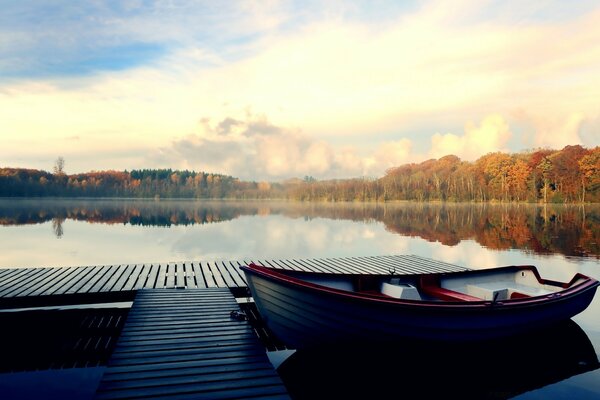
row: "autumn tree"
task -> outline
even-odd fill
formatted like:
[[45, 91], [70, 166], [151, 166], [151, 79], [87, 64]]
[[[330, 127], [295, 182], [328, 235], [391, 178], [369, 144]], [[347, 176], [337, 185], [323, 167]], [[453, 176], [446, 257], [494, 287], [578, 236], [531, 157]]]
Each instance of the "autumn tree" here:
[[531, 168], [527, 164], [526, 162], [520, 159], [518, 159], [512, 163], [508, 170], [507, 183], [510, 189], [511, 194], [513, 200], [519, 201], [526, 198], [527, 194], [527, 183], [529, 176], [531, 172]]
[[582, 202], [584, 202], [586, 193], [596, 188], [600, 187], [600, 147], [595, 147], [590, 153], [582, 157], [578, 162], [581, 172], [582, 198]]

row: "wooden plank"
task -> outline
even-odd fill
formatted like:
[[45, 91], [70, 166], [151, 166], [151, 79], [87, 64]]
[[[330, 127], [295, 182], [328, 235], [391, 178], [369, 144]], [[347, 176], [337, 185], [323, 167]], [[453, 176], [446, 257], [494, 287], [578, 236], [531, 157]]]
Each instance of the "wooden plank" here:
[[247, 354], [231, 357], [213, 358], [205, 360], [177, 361], [159, 364], [144, 364], [117, 366], [113, 364], [104, 374], [103, 379], [109, 382], [115, 380], [120, 380], [125, 379], [129, 376], [135, 377], [146, 376], [148, 372], [152, 372], [158, 375], [163, 372], [168, 373], [184, 368], [197, 368], [223, 365], [259, 362], [263, 359], [263, 353], [258, 351], [252, 356]]
[[328, 268], [331, 270], [335, 271], [335, 273], [345, 273], [349, 272], [336, 266], [325, 264], [316, 259], [305, 259], [301, 260], [295, 260], [299, 263], [303, 265], [310, 270], [318, 273], [320, 268]]
[[123, 286], [122, 290], [133, 290], [141, 272], [143, 265], [137, 264], [135, 265], [134, 265], [129, 277]]
[[154, 288], [156, 287], [156, 283], [159, 272], [159, 267], [160, 266], [155, 263], [154, 262], [151, 266], [146, 282], [143, 288]]
[[76, 273], [72, 275], [64, 282], [60, 285], [55, 288], [50, 292], [46, 294], [63, 294], [68, 290], [74, 285], [81, 281], [82, 278], [88, 275], [92, 271], [92, 267], [81, 267], [77, 269]]
[[390, 258], [383, 256], [385, 257], [379, 257], [377, 261], [384, 267], [389, 271], [395, 269], [397, 274], [418, 274], [427, 273], [438, 272], [441, 270], [438, 268], [433, 268], [430, 266], [424, 265], [421, 261], [413, 259], [405, 258], [400, 258], [394, 259]]
[[239, 262], [238, 264], [234, 264], [234, 262], [230, 261], [228, 262], [223, 262], [223, 263], [229, 272], [231, 277], [235, 280], [237, 286], [240, 287], [245, 287], [247, 286], [243, 272], [239, 269]]
[[54, 286], [59, 285], [67, 279], [68, 277], [77, 272], [77, 268], [73, 267], [66, 267], [64, 268], [57, 268], [61, 270], [58, 275], [54, 275], [51, 280], [50, 278], [46, 279], [38, 285], [32, 291], [28, 291], [27, 296], [38, 296], [52, 288]]
[[4, 268], [0, 269], [0, 281], [5, 277], [13, 273], [13, 271], [14, 271], [20, 268]]
[[160, 264], [159, 267], [158, 274], [155, 286], [155, 288], [160, 289], [165, 288], [165, 284], [167, 279], [167, 265], [165, 264]]
[[[160, 263], [113, 266], [98, 266], [67, 268], [44, 268], [0, 269], [0, 298], [62, 294], [110, 292], [136, 290], [144, 288], [183, 288], [246, 287], [245, 275], [239, 266], [250, 264], [251, 260], [238, 261], [194, 262], [159, 264]], [[463, 271], [469, 269], [455, 265], [414, 255], [389, 255], [314, 259], [254, 260], [256, 264], [278, 269], [324, 273], [343, 273], [388, 274], [394, 270], [397, 275]]]
[[217, 283], [215, 281], [212, 273], [206, 262], [202, 262], [204, 263], [199, 263], [202, 270], [205, 281], [208, 288], [213, 288], [217, 287]]
[[130, 329], [126, 332], [147, 331], [151, 329], [156, 331], [160, 331], [166, 329], [176, 329], [185, 328], [193, 325], [210, 324], [217, 326], [231, 325], [232, 320], [230, 316], [216, 315], [206, 315], [198, 316], [194, 314], [192, 315], [188, 315], [188, 319], [173, 318], [169, 320], [163, 320], [159, 318], [151, 317], [147, 317], [145, 312], [140, 312], [135, 314], [142, 317], [128, 320]]
[[97, 279], [97, 275], [103, 267], [97, 266], [93, 267], [87, 267], [84, 273], [81, 274], [73, 278], [71, 282], [66, 284], [60, 289], [55, 292], [55, 294], [72, 294], [77, 292], [79, 288], [86, 284], [87, 280], [93, 280]]
[[105, 382], [103, 389], [107, 391], [119, 389], [143, 388], [160, 387], [168, 385], [196, 384], [204, 382], [232, 381], [242, 379], [253, 379], [268, 376], [273, 377], [273, 372], [272, 367], [263, 363], [258, 363], [259, 366], [252, 369], [246, 368], [239, 368], [235, 371], [222, 371], [213, 366], [210, 371], [203, 370], [204, 374], [196, 374], [197, 370], [191, 370], [187, 369], [175, 375], [157, 376], [154, 374], [148, 374], [141, 379], [135, 379], [120, 381]]
[[119, 291], [123, 290], [124, 286], [127, 282], [129, 279], [135, 268], [135, 265], [131, 264], [125, 267], [123, 272], [119, 278], [118, 278], [113, 287], [110, 291]]
[[236, 287], [238, 286], [236, 282], [230, 274], [223, 262], [215, 262], [214, 265], [221, 277], [224, 282], [224, 287]]
[[432, 270], [431, 268], [424, 268], [418, 264], [413, 262], [413, 260], [402, 258], [393, 258], [384, 256], [380, 257], [373, 261], [378, 263], [382, 269], [385, 269], [389, 274], [392, 270], [396, 274], [417, 274], [424, 273], [437, 272], [437, 269]]
[[142, 289], [145, 285], [147, 279], [152, 265], [144, 264], [142, 265], [141, 266], [141, 270], [135, 283], [135, 286], [131, 289], [135, 290]]
[[195, 288], [199, 287], [196, 284], [193, 270], [191, 262], [188, 261], [183, 263], [184, 273], [184, 286], [187, 288]]
[[[250, 369], [263, 367], [262, 357], [252, 357], [244, 358], [236, 357], [238, 358], [218, 359], [214, 359], [188, 362], [184, 364], [185, 374], [196, 374], [198, 375], [212, 371], [217, 372], [234, 371], [240, 369]], [[180, 374], [180, 368], [170, 368], [172, 365], [163, 365], [158, 369], [116, 372], [114, 370], [104, 375], [104, 381], [110, 382], [152, 378], [158, 378], [163, 377], [176, 376]], [[181, 367], [179, 364], [174, 367]]]
[[[235, 397], [228, 397], [232, 394], [227, 394], [227, 398], [238, 398], [250, 396], [255, 397], [263, 393], [265, 387], [282, 385], [279, 376], [262, 376], [258, 377], [250, 376], [244, 379], [240, 378], [236, 379], [207, 382], [202, 382], [201, 376], [191, 380], [187, 383], [181, 383], [178, 385], [164, 385], [156, 387], [151, 386], [139, 388], [117, 390], [109, 391], [111, 390], [104, 391], [102, 385], [97, 393], [97, 399], [127, 399], [162, 396], [171, 396], [179, 394], [193, 394], [197, 396], [201, 395], [205, 398], [217, 399], [217, 395], [223, 395], [223, 391], [233, 392], [234, 387], [236, 389], [235, 393], [240, 393]], [[278, 387], [279, 393], [286, 390]]]
[[332, 273], [341, 273], [342, 271], [337, 270], [337, 269], [330, 266], [321, 266], [318, 268], [315, 267], [311, 261], [312, 260], [304, 259], [289, 259], [291, 260], [287, 260], [287, 263], [291, 265], [298, 265], [305, 269], [314, 270], [312, 271], [318, 272], [320, 267], [321, 268]]
[[[287, 263], [284, 269], [295, 271], [310, 271], [312, 270], [305, 265], [301, 263]], [[269, 266], [275, 268], [283, 268], [278, 266], [274, 260], [270, 262], [265, 260], [264, 264], [265, 266]]]
[[11, 273], [8, 277], [1, 282], [0, 288], [4, 288], [13, 287], [16, 282], [25, 278], [35, 270], [34, 268], [18, 268], [20, 269], [15, 269], [15, 271]]
[[212, 346], [206, 347], [192, 346], [185, 348], [177, 349], [155, 350], [151, 351], [114, 353], [111, 357], [110, 364], [111, 369], [107, 370], [107, 373], [111, 371], [113, 367], [120, 368], [131, 368], [136, 369], [157, 368], [163, 365], [181, 363], [187, 363], [193, 361], [211, 360], [224, 359], [234, 357], [247, 357], [264, 356], [265, 349], [256, 343], [249, 344], [249, 337], [245, 336], [235, 340], [223, 340], [219, 341], [219, 348]]
[[24, 273], [20, 274], [12, 273], [16, 276], [11, 279], [10, 278], [6, 279], [0, 281], [0, 290], [14, 289], [15, 282], [22, 281], [28, 282], [30, 281], [43, 272], [43, 268], [22, 268], [23, 272]]
[[99, 292], [108, 292], [115, 291], [114, 289], [118, 281], [120, 281], [127, 270], [127, 265], [120, 265], [112, 267], [114, 271], [110, 277], [98, 288]]
[[216, 263], [206, 263], [210, 270], [217, 286], [218, 287], [228, 287], [219, 269], [217, 268], [216, 267]]
[[18, 279], [18, 281], [11, 285], [10, 284], [5, 287], [4, 282], [0, 281], [2, 283], [0, 286], [0, 297], [11, 297], [18, 296], [18, 294], [34, 287], [40, 282], [41, 282], [54, 272], [52, 268], [36, 268], [37, 272], [35, 275], [29, 276], [25, 279]]
[[459, 266], [440, 261], [414, 255], [409, 257], [416, 262], [420, 262], [423, 265], [440, 268], [440, 272], [446, 272], [449, 270], [456, 271], [460, 271], [465, 269]]
[[193, 261], [192, 266], [194, 273], [196, 285], [200, 288], [207, 288], [207, 285], [204, 276], [203, 271], [199, 262], [194, 262]]
[[371, 263], [366, 259], [361, 257], [358, 263], [354, 261], [350, 258], [344, 258], [328, 259], [327, 262], [335, 263], [341, 268], [354, 270], [360, 273], [379, 275], [383, 271], [381, 267], [375, 263]]
[[[173, 282], [173, 288], [185, 288], [185, 284], [184, 286], [182, 279], [183, 277], [182, 275], [183, 271], [182, 268], [180, 273], [180, 268], [182, 264], [179, 262], [176, 263], [174, 263], [173, 276], [174, 277]], [[180, 282], [181, 279], [181, 284]]]
[[19, 290], [6, 295], [11, 297], [22, 296], [26, 296], [33, 292], [44, 285], [54, 280], [58, 279], [61, 274], [65, 273], [64, 268], [45, 268], [48, 272], [42, 276], [30, 285], [25, 284], [19, 287]]
[[137, 264], [131, 264], [127, 266], [125, 274], [123, 274], [123, 279], [121, 279], [121, 284], [115, 286], [114, 291], [131, 290], [137, 279], [139, 275], [140, 271]]
[[37, 293], [37, 290], [35, 294], [44, 295], [49, 295], [54, 293], [59, 290], [64, 290], [65, 287], [69, 287], [72, 283], [77, 281], [78, 278], [88, 270], [86, 267], [68, 267], [71, 271], [61, 279], [53, 283], [49, 283], [47, 287], [45, 286], [40, 288], [41, 292]]
[[89, 288], [88, 293], [96, 293], [101, 292], [102, 288], [119, 272], [118, 266], [109, 265], [106, 272], [101, 278], [94, 282], [94, 284]]
[[341, 269], [351, 271], [352, 273], [375, 274], [381, 274], [381, 268], [371, 264], [362, 259], [358, 262], [354, 262], [349, 259], [342, 258], [338, 259], [327, 259], [323, 262], [333, 263], [337, 267]]
[[[124, 328], [96, 393], [96, 399], [157, 397], [170, 396], [187, 396], [206, 398], [220, 398], [226, 394], [235, 398], [268, 396], [274, 393], [285, 397], [286, 391], [248, 322], [229, 318], [232, 308], [240, 310], [229, 289], [207, 288], [176, 291], [168, 290], [143, 290], [138, 292]], [[182, 320], [175, 319], [170, 311], [182, 308], [185, 315], [194, 319]], [[166, 325], [162, 316], [169, 316], [168, 324], [177, 323], [175, 327]]]
[[238, 330], [243, 329], [247, 329], [248, 327], [241, 326], [234, 320], [230, 318], [230, 320], [222, 320], [218, 321], [207, 319], [194, 322], [188, 322], [167, 326], [161, 325], [157, 327], [155, 326], [150, 326], [142, 327], [136, 326], [135, 329], [129, 329], [125, 332], [122, 333], [122, 339], [128, 338], [138, 340], [141, 336], [145, 339], [154, 338], [157, 336], [168, 334], [173, 334], [169, 337], [179, 337], [176, 335], [182, 335], [193, 334], [198, 328], [202, 328], [202, 332], [221, 332], [230, 329]]
[[175, 286], [175, 263], [168, 263], [167, 266], [166, 273], [166, 277], [165, 288], [174, 288]]
[[104, 276], [110, 271], [111, 267], [109, 266], [104, 266], [99, 268], [95, 274], [87, 279], [80, 285], [76, 288], [72, 288], [72, 291], [68, 293], [85, 293], [90, 292], [91, 288], [95, 286], [97, 282], [101, 281]]

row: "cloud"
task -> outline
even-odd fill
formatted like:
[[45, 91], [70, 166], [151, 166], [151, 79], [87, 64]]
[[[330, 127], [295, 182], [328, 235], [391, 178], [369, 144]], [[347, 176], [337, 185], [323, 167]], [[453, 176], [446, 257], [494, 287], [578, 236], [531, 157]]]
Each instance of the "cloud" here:
[[415, 155], [411, 154], [412, 142], [406, 138], [395, 141], [381, 143], [371, 157], [367, 157], [365, 161], [366, 169], [363, 175], [374, 175], [379, 176], [386, 170], [392, 167], [398, 166], [415, 160]]
[[453, 154], [463, 159], [472, 161], [484, 154], [497, 151], [507, 151], [506, 146], [512, 135], [508, 126], [508, 124], [502, 116], [496, 114], [485, 117], [479, 126], [469, 123], [465, 126], [465, 133], [461, 136], [449, 133], [443, 135], [438, 133], [434, 134], [431, 139], [431, 148], [429, 155], [433, 158], [439, 158], [449, 154]]
[[[39, 10], [27, 2], [13, 2], [0, 16], [0, 61], [26, 67], [18, 80], [0, 81], [1, 159], [31, 160], [31, 168], [40, 156], [53, 160], [64, 147], [64, 137], [81, 137], [70, 148], [73, 153], [97, 154], [76, 166], [80, 170], [155, 166], [140, 164], [139, 152], [154, 154], [164, 167], [210, 165], [212, 170], [230, 173], [257, 171], [263, 176], [281, 176], [300, 172], [324, 176], [374, 175], [392, 165], [451, 152], [469, 160], [491, 150], [506, 149], [518, 151], [503, 124], [514, 126], [514, 134], [525, 134], [531, 146], [548, 145], [555, 147], [569, 141], [596, 146], [599, 137], [592, 121], [597, 117], [600, 94], [600, 12], [599, 8], [566, 13], [552, 12], [553, 18], [540, 18], [545, 12], [528, 9], [526, 23], [516, 23], [525, 11], [468, 1], [450, 7], [441, 2], [428, 2], [381, 16], [382, 12], [360, 14], [371, 6], [364, 2], [346, 13], [343, 6], [329, 5], [322, 10], [320, 1], [305, 6], [279, 2], [272, 8], [256, 3], [238, 3], [152, 2], [122, 6], [111, 2], [76, 3], [63, 1], [50, 10]], [[116, 48], [134, 52], [137, 44], [156, 48], [158, 53], [117, 70], [100, 68], [83, 75], [72, 72], [50, 79], [31, 72], [40, 66], [56, 62], [76, 65], [80, 58], [117, 54]], [[131, 162], [110, 165], [112, 151], [131, 154]], [[199, 132], [198, 121], [207, 116], [210, 127], [211, 137]], [[468, 120], [483, 121], [458, 133], [462, 124]], [[247, 115], [247, 109], [262, 111], [270, 119]], [[201, 150], [205, 161], [198, 161], [193, 150]], [[502, 118], [488, 120], [490, 113], [497, 113]], [[251, 163], [248, 169], [241, 168], [243, 160]], [[563, 9], [555, 3], [547, 9]], [[523, 109], [524, 120], [515, 111]]]
[[583, 144], [590, 145], [596, 145], [600, 136], [600, 131], [594, 127], [594, 117], [580, 112], [563, 113], [548, 115], [529, 113], [522, 111], [516, 115], [516, 121], [521, 124], [530, 127], [529, 133], [524, 139], [525, 143], [531, 147], [561, 148], [567, 145]]
[[263, 115], [254, 115], [248, 112], [243, 118], [226, 117], [214, 123], [207, 119], [202, 119], [197, 133], [173, 140], [170, 146], [164, 147], [150, 157], [147, 163], [178, 168], [183, 168], [224, 173], [245, 179], [261, 179], [272, 180], [309, 175], [319, 178], [337, 178], [366, 175], [381, 176], [386, 169], [413, 160], [410, 156], [411, 142], [407, 139], [384, 143], [378, 146], [373, 154], [362, 154], [355, 148], [348, 147], [336, 148], [326, 141], [312, 138], [299, 131], [274, 125]]
[[276, 126], [269, 122], [266, 116], [248, 113], [242, 118], [227, 117], [215, 123], [206, 118], [201, 121], [199, 132], [173, 141], [170, 147], [161, 148], [159, 155], [150, 162], [155, 162], [206, 171], [216, 171], [248, 179], [272, 179], [308, 175], [322, 176], [332, 173], [337, 167], [334, 151], [327, 143], [309, 138], [297, 131]]

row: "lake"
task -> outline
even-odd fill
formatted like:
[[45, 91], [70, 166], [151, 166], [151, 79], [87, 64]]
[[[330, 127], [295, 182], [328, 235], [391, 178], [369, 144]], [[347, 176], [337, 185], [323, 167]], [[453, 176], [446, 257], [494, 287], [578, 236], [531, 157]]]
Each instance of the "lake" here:
[[[319, 203], [238, 201], [37, 199], [0, 199], [0, 267], [69, 266], [200, 260], [240, 260], [294, 258], [317, 258], [401, 254], [414, 254], [472, 268], [528, 264], [537, 265], [544, 278], [568, 281], [577, 271], [600, 279], [600, 206], [476, 204], [368, 203]], [[568, 398], [595, 398], [600, 396], [600, 371], [594, 367], [564, 371], [558, 366], [546, 361], [540, 368], [557, 370], [554, 377], [536, 382], [535, 387], [505, 393], [526, 398], [561, 397]], [[600, 294], [590, 307], [574, 319], [576, 326], [556, 341], [555, 346], [570, 346], [563, 340], [590, 341], [591, 349], [581, 350], [596, 358], [600, 348]], [[582, 330], [584, 339], [576, 332]]]

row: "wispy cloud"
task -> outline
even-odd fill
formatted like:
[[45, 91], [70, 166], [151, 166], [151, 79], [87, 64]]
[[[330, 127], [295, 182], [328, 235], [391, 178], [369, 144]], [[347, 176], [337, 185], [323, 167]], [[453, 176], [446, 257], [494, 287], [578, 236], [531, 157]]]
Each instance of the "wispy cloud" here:
[[[0, 158], [12, 162], [29, 158], [34, 165], [43, 156], [51, 160], [63, 152], [67, 138], [80, 137], [68, 145], [72, 154], [98, 154], [73, 166], [80, 170], [114, 168], [153, 167], [139, 164], [153, 159], [162, 166], [189, 166], [247, 176], [252, 172], [266, 178], [310, 174], [321, 177], [379, 174], [390, 166], [451, 152], [469, 160], [490, 151], [570, 144], [597, 145], [600, 138], [597, 123], [600, 113], [600, 8], [593, 2], [579, 2], [567, 11], [562, 1], [516, 7], [504, 2], [418, 2], [400, 5], [383, 2], [330, 3], [260, 2], [74, 2], [64, 1], [51, 2], [10, 2], [0, 14], [0, 139]], [[110, 152], [131, 153], [129, 163], [122, 157], [116, 166]]]

